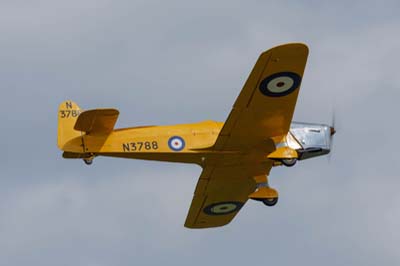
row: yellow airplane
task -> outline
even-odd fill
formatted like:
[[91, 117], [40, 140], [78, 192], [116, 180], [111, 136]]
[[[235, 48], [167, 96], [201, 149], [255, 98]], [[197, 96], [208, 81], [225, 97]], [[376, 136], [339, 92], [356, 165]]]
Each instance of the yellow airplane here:
[[261, 54], [235, 103], [225, 123], [208, 120], [199, 123], [162, 126], [143, 126], [118, 129], [113, 129], [120, 111], [114, 109], [96, 109], [84, 111], [73, 101], [65, 101], [59, 106], [58, 117], [58, 147], [64, 151], [63, 158], [83, 159], [89, 165], [96, 156], [104, 156], [199, 164], [203, 169], [195, 190], [193, 199], [184, 225], [189, 228], [205, 228], [223, 226], [230, 222], [249, 199], [260, 201], [269, 206], [274, 206], [278, 200], [278, 192], [269, 186], [267, 178], [273, 166], [292, 166], [298, 161], [330, 153], [332, 139], [335, 129], [329, 125], [292, 122], [296, 102], [308, 55], [308, 47], [300, 43], [292, 43], [275, 47]]

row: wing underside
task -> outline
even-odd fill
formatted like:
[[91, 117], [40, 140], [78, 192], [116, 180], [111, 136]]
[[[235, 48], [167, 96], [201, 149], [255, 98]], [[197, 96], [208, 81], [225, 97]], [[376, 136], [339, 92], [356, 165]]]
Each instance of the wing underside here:
[[235, 151], [243, 155], [240, 162], [233, 158], [223, 157], [221, 161], [206, 162], [198, 182], [185, 224], [188, 228], [203, 228], [221, 226], [229, 223], [235, 216], [248, 199], [249, 194], [255, 191], [257, 185], [254, 176], [268, 175], [273, 163], [265, 157], [276, 149], [272, 138], [287, 135], [293, 115], [308, 54], [308, 48], [303, 44], [294, 43], [275, 47], [261, 54], [233, 107], [219, 135], [213, 148], [214, 151]]
[[231, 164], [229, 157], [224, 157], [222, 161], [209, 163], [203, 170], [197, 184], [192, 202], [185, 224], [189, 228], [203, 228], [223, 226], [229, 223], [236, 215], [247, 201], [249, 194], [255, 191], [257, 183], [255, 177], [268, 175], [273, 162], [264, 160], [262, 154], [251, 154], [253, 155], [243, 157]]
[[204, 228], [222, 226], [229, 223], [235, 216], [248, 199], [248, 195], [254, 191], [256, 186], [255, 180], [250, 176], [239, 176], [237, 171], [244, 172], [237, 168], [225, 167], [218, 168], [214, 167], [206, 167], [203, 171], [197, 185], [189, 212], [185, 224], [187, 228]]
[[239, 96], [234, 104], [231, 112], [220, 133], [215, 145], [215, 150], [245, 150], [259, 147], [266, 139], [287, 134], [291, 123], [308, 54], [308, 48], [303, 44], [294, 43], [296, 44], [287, 44], [273, 48], [261, 54], [247, 80]]

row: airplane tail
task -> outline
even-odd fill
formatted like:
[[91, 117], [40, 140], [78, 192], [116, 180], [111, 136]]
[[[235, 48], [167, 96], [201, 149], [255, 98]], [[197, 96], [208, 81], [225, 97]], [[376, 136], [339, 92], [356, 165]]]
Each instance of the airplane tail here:
[[60, 104], [58, 112], [58, 138], [57, 142], [59, 149], [64, 150], [63, 157], [66, 158], [84, 158], [93, 157], [93, 155], [100, 150], [105, 140], [113, 130], [119, 114], [119, 111], [111, 108], [95, 109], [85, 111], [81, 110], [77, 104], [71, 101], [66, 101]]
[[76, 103], [72, 101], [64, 101], [59, 105], [58, 114], [58, 124], [57, 145], [61, 150], [65, 150], [65, 147], [68, 142], [73, 139], [81, 136], [82, 132], [74, 129], [74, 126], [77, 120], [79, 115], [82, 111]]

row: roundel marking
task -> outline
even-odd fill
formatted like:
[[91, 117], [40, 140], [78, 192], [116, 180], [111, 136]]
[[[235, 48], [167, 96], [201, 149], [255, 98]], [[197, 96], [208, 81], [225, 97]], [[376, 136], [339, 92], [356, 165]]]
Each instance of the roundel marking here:
[[261, 81], [259, 88], [262, 94], [272, 97], [278, 97], [285, 96], [291, 93], [296, 90], [299, 86], [301, 82], [301, 78], [298, 74], [291, 72], [280, 72], [271, 75], [267, 77]]
[[203, 211], [207, 214], [210, 215], [224, 215], [232, 213], [237, 211], [245, 204], [241, 202], [232, 201], [228, 201], [230, 202], [221, 202], [212, 204], [205, 207]]
[[172, 136], [168, 141], [168, 145], [171, 150], [176, 151], [181, 151], [185, 146], [185, 142], [183, 138], [178, 136]]

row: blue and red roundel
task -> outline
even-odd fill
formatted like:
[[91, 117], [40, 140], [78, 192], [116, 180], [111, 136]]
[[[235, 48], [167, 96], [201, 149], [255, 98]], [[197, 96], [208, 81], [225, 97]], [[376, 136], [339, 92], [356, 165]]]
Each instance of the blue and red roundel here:
[[179, 151], [183, 150], [185, 146], [185, 142], [184, 139], [179, 136], [172, 136], [168, 141], [168, 145], [171, 150], [175, 151]]

